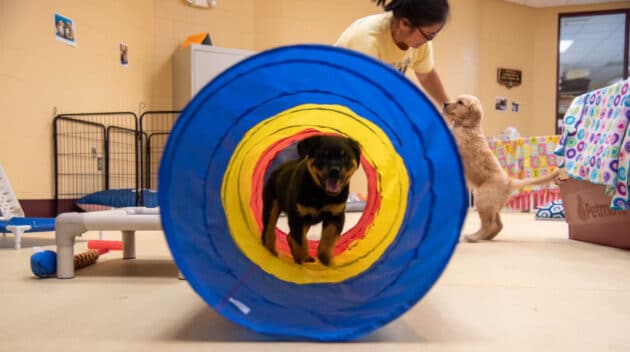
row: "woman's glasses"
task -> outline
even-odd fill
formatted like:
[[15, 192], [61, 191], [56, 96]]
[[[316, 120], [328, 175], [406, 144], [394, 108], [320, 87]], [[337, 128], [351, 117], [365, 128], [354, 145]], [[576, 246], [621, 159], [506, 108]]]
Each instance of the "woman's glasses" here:
[[428, 42], [433, 40], [436, 36], [438, 34], [430, 35], [427, 34], [418, 26], [416, 27], [421, 34]]

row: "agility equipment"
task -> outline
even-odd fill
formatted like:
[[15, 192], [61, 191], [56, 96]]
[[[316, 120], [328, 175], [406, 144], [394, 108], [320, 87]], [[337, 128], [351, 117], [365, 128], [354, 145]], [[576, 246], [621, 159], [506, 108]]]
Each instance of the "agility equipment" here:
[[[228, 69], [205, 86], [186, 107], [171, 132], [160, 166], [158, 195], [162, 223], [168, 244], [178, 267], [194, 290], [211, 306], [225, 317], [254, 331], [290, 338], [336, 341], [358, 338], [390, 322], [412, 307], [434, 284], [446, 266], [457, 243], [467, 208], [467, 195], [457, 148], [445, 122], [429, 99], [399, 72], [365, 55], [344, 49], [317, 45], [300, 45], [273, 49], [248, 58]], [[334, 252], [335, 266], [327, 267], [317, 262], [298, 265], [293, 262], [286, 246], [286, 235], [277, 230], [278, 257], [271, 255], [261, 244], [262, 179], [273, 158], [285, 147], [314, 134], [333, 134], [351, 137], [360, 143], [362, 150], [361, 164], [368, 179], [366, 207], [357, 224], [341, 236]], [[311, 251], [316, 250], [318, 242], [313, 240], [308, 243]]]
[[121, 231], [122, 237], [122, 251], [123, 259], [132, 259], [136, 257], [135, 242], [136, 231], [158, 231], [162, 229], [160, 222], [159, 208], [130, 207], [104, 211], [77, 213], [61, 213], [55, 220], [55, 240], [57, 248], [57, 278], [66, 279], [74, 277], [74, 244], [77, 237], [88, 231], [100, 231], [111, 230]]
[[101, 250], [99, 249], [116, 250], [123, 250], [123, 243], [122, 241], [100, 240], [88, 240], [87, 245], [88, 249], [94, 249]]

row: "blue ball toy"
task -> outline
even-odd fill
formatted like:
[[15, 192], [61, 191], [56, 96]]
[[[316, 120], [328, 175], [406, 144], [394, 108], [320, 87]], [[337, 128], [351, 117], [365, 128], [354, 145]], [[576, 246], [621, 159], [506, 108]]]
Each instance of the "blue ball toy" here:
[[41, 278], [55, 276], [56, 272], [57, 265], [57, 261], [56, 252], [49, 250], [35, 252], [31, 257], [31, 269], [34, 275]]

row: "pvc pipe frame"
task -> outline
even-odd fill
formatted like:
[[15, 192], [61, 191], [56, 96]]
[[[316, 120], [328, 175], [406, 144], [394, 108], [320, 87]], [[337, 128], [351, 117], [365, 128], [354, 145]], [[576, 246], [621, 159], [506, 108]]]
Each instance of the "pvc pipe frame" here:
[[14, 246], [16, 250], [21, 248], [21, 236], [27, 231], [31, 230], [32, 227], [29, 225], [11, 225], [6, 227], [6, 228], [14, 234], [14, 242], [15, 240]]
[[57, 278], [64, 279], [74, 277], [74, 250], [75, 238], [88, 231], [95, 230], [121, 230], [123, 239], [123, 259], [135, 259], [135, 231], [162, 231], [159, 208], [129, 207], [113, 210], [82, 213], [63, 213], [56, 217], [55, 221], [57, 253]]

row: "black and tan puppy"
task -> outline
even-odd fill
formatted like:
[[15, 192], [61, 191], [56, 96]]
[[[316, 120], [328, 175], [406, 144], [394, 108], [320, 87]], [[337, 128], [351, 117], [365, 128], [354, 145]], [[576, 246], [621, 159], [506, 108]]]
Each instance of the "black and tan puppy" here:
[[275, 244], [276, 237], [275, 228], [280, 212], [285, 212], [288, 218], [289, 232], [288, 242], [294, 261], [299, 264], [315, 261], [308, 253], [308, 243], [306, 235], [311, 225], [322, 222], [322, 232], [317, 257], [323, 265], [332, 265], [332, 252], [344, 226], [346, 204], [349, 193], [349, 184], [351, 177], [358, 168], [360, 157], [360, 147], [356, 141], [344, 137], [320, 135], [308, 138], [299, 142], [297, 146], [299, 158], [285, 163], [272, 172], [263, 189], [263, 226], [262, 243], [272, 254], [277, 255]]

